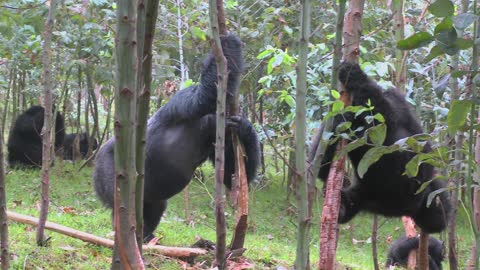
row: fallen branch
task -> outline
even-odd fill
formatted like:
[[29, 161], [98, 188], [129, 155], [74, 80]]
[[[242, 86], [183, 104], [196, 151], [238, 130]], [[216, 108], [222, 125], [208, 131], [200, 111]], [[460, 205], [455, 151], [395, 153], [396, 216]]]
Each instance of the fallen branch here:
[[[93, 244], [106, 247], [113, 248], [114, 246], [114, 241], [109, 239], [104, 238], [91, 234], [73, 229], [62, 225], [47, 221], [45, 225], [46, 229], [62, 234]], [[170, 257], [191, 257], [205, 254], [208, 252], [204, 249], [196, 248], [170, 247], [158, 245], [143, 245], [143, 250], [150, 250], [158, 252], [162, 255]], [[18, 222], [27, 224], [35, 226], [38, 226], [38, 220], [37, 218], [21, 214], [9, 211], [7, 211], [8, 219]]]

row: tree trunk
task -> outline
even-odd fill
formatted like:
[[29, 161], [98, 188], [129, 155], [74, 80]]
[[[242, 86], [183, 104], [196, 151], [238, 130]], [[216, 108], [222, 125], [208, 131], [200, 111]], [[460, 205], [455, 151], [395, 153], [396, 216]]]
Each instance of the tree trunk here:
[[5, 179], [5, 169], [3, 135], [3, 129], [0, 132], [0, 261], [2, 270], [8, 270], [10, 265], [9, 248], [8, 226], [7, 207], [6, 192]]
[[41, 205], [39, 223], [37, 230], [36, 241], [39, 246], [43, 246], [47, 244], [44, 235], [45, 224], [48, 216], [49, 198], [49, 189], [50, 171], [52, 155], [52, 125], [53, 121], [52, 112], [52, 99], [53, 81], [51, 68], [51, 44], [57, 1], [53, 0], [50, 3], [48, 17], [45, 23], [43, 61], [43, 67], [44, 71], [43, 75], [44, 87], [44, 122], [42, 132], [42, 166], [41, 197]]
[[[448, 227], [448, 257], [450, 268], [450, 270], [459, 270], [458, 261], [456, 231], [456, 220], [459, 197], [460, 184], [463, 178], [460, 173], [457, 177], [451, 177], [448, 184], [451, 189], [450, 193], [452, 206], [451, 218]], [[454, 158], [457, 162], [454, 169], [459, 173], [462, 169], [462, 165], [464, 158], [462, 149], [464, 141], [463, 131], [457, 133], [455, 136], [455, 141]], [[452, 90], [452, 100], [458, 99], [461, 93], [458, 83], [458, 78], [451, 76]], [[452, 65], [453, 70], [458, 70], [459, 66], [459, 53], [453, 56]], [[462, 5], [461, 12], [464, 13], [468, 12], [469, 0], [462, 0]], [[458, 36], [463, 36], [463, 30], [459, 30]]]
[[362, 31], [362, 19], [364, 7], [365, 0], [350, 0], [348, 10], [345, 17], [344, 36], [344, 45], [345, 43], [344, 52], [344, 60], [350, 62], [358, 63], [358, 57], [360, 52], [359, 48], [359, 44]]
[[342, 46], [344, 23], [345, 14], [346, 0], [340, 0], [337, 10], [336, 26], [336, 30], [334, 50], [332, 65], [331, 89], [338, 89], [338, 69], [342, 55]]
[[137, 100], [136, 91], [137, 59], [136, 29], [137, 9], [137, 1], [117, 1], [117, 25], [116, 48], [117, 84], [115, 96], [115, 146], [114, 150], [115, 162], [114, 214], [115, 242], [112, 264], [112, 269], [144, 269], [143, 261], [137, 244], [136, 231], [135, 197], [136, 175], [136, 169], [134, 161], [136, 156], [136, 105]]
[[[406, 81], [406, 58], [408, 51], [396, 49], [395, 64], [395, 71], [396, 69], [395, 78], [395, 86], [400, 90], [402, 94], [406, 94], [406, 87], [405, 89]], [[393, 0], [392, 3], [393, 20], [394, 24], [395, 38], [396, 42], [403, 40], [405, 38], [404, 29], [404, 0]]]
[[220, 34], [227, 31], [220, 29], [221, 25], [220, 21], [225, 21], [223, 9], [223, 0], [209, 0], [209, 15], [212, 34], [211, 45], [215, 58], [217, 69], [217, 97], [216, 120], [215, 164], [215, 201], [216, 231], [216, 259], [217, 267], [221, 270], [226, 269], [225, 253], [226, 255], [226, 227], [224, 211], [225, 204], [223, 183], [224, 177], [224, 162], [225, 140], [226, 91], [227, 89], [227, 70], [226, 59], [223, 53], [220, 38]]
[[378, 252], [377, 248], [378, 234], [378, 215], [376, 214], [375, 213], [373, 217], [372, 234], [372, 253], [374, 268], [375, 270], [379, 270], [380, 269], [378, 261]]
[[[328, 270], [335, 269], [335, 262], [338, 237], [338, 214], [341, 202], [341, 191], [345, 171], [344, 164], [345, 166], [346, 154], [339, 159], [334, 158], [330, 170], [326, 184], [326, 192], [322, 212], [320, 233], [319, 266], [319, 270]], [[346, 140], [342, 140], [338, 145], [336, 153], [346, 145]]]
[[308, 184], [305, 165], [306, 159], [306, 149], [305, 145], [306, 139], [306, 104], [307, 82], [307, 62], [309, 38], [310, 34], [311, 8], [311, 4], [310, 0], [301, 0], [302, 6], [300, 16], [300, 28], [298, 49], [299, 53], [297, 65], [297, 80], [296, 103], [295, 126], [295, 143], [296, 145], [294, 178], [296, 183], [296, 193], [298, 212], [298, 220], [297, 241], [295, 267], [296, 270], [310, 269], [309, 252], [309, 232], [311, 217], [308, 205]]

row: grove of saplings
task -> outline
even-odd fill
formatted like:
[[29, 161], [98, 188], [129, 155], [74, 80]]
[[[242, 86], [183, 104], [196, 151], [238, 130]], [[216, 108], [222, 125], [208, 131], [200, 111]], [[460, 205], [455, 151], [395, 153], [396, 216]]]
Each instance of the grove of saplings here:
[[[182, 191], [190, 182], [196, 169], [207, 160], [215, 161], [215, 146], [217, 82], [217, 72], [215, 58], [211, 52], [204, 60], [200, 83], [180, 90], [148, 120], [145, 162], [145, 180], [143, 214], [144, 220], [144, 241], [151, 240], [166, 208], [168, 199]], [[439, 233], [446, 228], [451, 212], [450, 199], [447, 192], [438, 193], [430, 205], [426, 205], [429, 194], [445, 187], [445, 181], [433, 179], [436, 173], [435, 168], [428, 164], [420, 165], [417, 176], [409, 177], [404, 174], [405, 166], [417, 154], [411, 151], [398, 151], [383, 155], [361, 178], [357, 171], [358, 166], [367, 151], [375, 146], [365, 144], [349, 152], [348, 156], [353, 166], [355, 179], [351, 184], [341, 190], [341, 203], [338, 222], [347, 223], [360, 212], [365, 211], [389, 217], [409, 216], [426, 233]], [[397, 89], [384, 90], [364, 73], [358, 64], [344, 62], [339, 66], [339, 82], [351, 98], [353, 106], [372, 106], [373, 110], [356, 115], [352, 112], [335, 115], [332, 129], [350, 121], [355, 138], [363, 138], [367, 130], [380, 123], [367, 117], [379, 113], [383, 116], [387, 131], [383, 145], [388, 146], [401, 139], [423, 133], [418, 117]], [[41, 133], [44, 121], [44, 107], [32, 106], [17, 117], [12, 125], [8, 139], [8, 164], [15, 168], [23, 167], [40, 168], [42, 163], [42, 138]], [[235, 131], [245, 148], [245, 160], [247, 177], [249, 184], [255, 180], [260, 160], [259, 138], [257, 132], [248, 119], [238, 116], [231, 116], [226, 119], [225, 166], [224, 185], [230, 189], [234, 165], [234, 152], [230, 132]], [[114, 150], [115, 138], [111, 138], [97, 150], [93, 178], [95, 192], [106, 207], [113, 208], [114, 180]], [[228, 65], [227, 108], [232, 103], [244, 70], [244, 59], [241, 40], [234, 34], [228, 34], [221, 39], [223, 49]], [[63, 149], [64, 159], [73, 160], [74, 142], [78, 142], [81, 155], [85, 159], [89, 148], [95, 151], [98, 143], [85, 133], [66, 135], [64, 118], [61, 112], [54, 110], [55, 122], [54, 132], [55, 150]], [[410, 250], [418, 248], [418, 239], [403, 237], [394, 242], [388, 254], [387, 265], [405, 265]], [[325, 183], [341, 134], [335, 134], [326, 150], [318, 177]], [[443, 243], [434, 237], [429, 239], [430, 269], [440, 269], [443, 258]], [[319, 133], [311, 143], [309, 161], [313, 161], [321, 137]], [[428, 141], [422, 150], [426, 153], [432, 150]], [[419, 193], [420, 187], [428, 181], [432, 181]]]

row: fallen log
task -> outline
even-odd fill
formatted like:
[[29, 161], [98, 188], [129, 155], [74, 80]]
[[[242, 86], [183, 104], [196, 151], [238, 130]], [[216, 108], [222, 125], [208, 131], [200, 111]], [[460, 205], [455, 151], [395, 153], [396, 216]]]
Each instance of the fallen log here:
[[[70, 228], [62, 225], [47, 221], [45, 225], [46, 229], [62, 234], [93, 244], [110, 248], [114, 248], [114, 241]], [[157, 245], [143, 245], [143, 251], [155, 251], [162, 255], [169, 257], [192, 257], [206, 254], [208, 250], [196, 248], [172, 247]], [[38, 226], [38, 219], [34, 217], [13, 212], [7, 211], [8, 219], [21, 223]]]

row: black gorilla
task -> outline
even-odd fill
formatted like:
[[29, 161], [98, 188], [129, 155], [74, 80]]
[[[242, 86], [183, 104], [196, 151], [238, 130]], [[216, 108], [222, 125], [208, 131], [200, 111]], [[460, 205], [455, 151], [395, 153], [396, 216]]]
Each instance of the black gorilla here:
[[[211, 53], [205, 61], [200, 83], [177, 92], [173, 97], [148, 120], [147, 133], [145, 171], [144, 206], [144, 239], [147, 241], [153, 237], [153, 232], [157, 226], [167, 206], [167, 200], [184, 189], [189, 183], [196, 168], [208, 159], [214, 160], [214, 148], [216, 124], [217, 71], [214, 57]], [[110, 138], [98, 152], [96, 159], [96, 166], [93, 175], [96, 193], [107, 207], [113, 208], [114, 184], [114, 138]], [[235, 128], [240, 139], [245, 147], [246, 153], [246, 171], [249, 182], [254, 179], [259, 161], [259, 145], [256, 132], [248, 120], [238, 117], [231, 117], [226, 124], [231, 128]], [[243, 67], [242, 46], [241, 41], [234, 34], [229, 34], [221, 39], [224, 54], [228, 61], [227, 104], [231, 101], [238, 86]], [[224, 182], [227, 187], [231, 188], [231, 176], [234, 171], [234, 156], [230, 132], [227, 128], [225, 147], [225, 173]]]
[[[361, 159], [372, 146], [364, 145], [349, 152], [348, 156], [355, 170], [356, 181], [350, 186], [342, 190], [339, 217], [339, 223], [345, 223], [352, 219], [359, 211], [364, 210], [387, 216], [410, 216], [420, 228], [430, 233], [440, 232], [446, 227], [451, 207], [447, 192], [440, 193], [428, 208], [426, 204], [427, 198], [431, 192], [445, 187], [445, 182], [438, 180], [433, 180], [420, 194], [415, 194], [423, 183], [432, 179], [434, 175], [434, 168], [427, 164], [421, 164], [417, 177], [411, 178], [404, 175], [405, 166], [416, 154], [409, 151], [399, 151], [384, 155], [375, 163], [371, 165], [362, 180], [358, 175], [357, 168]], [[355, 135], [359, 138], [363, 137], [366, 129], [376, 124], [370, 123], [364, 117], [378, 113], [383, 115], [387, 128], [384, 146], [391, 145], [400, 139], [422, 133], [422, 129], [418, 119], [401, 94], [395, 89], [385, 91], [367, 76], [358, 65], [344, 62], [339, 69], [339, 80], [351, 98], [353, 106], [365, 106], [369, 100], [374, 108], [372, 112], [365, 112], [356, 117], [350, 112], [335, 116], [333, 126], [337, 126], [343, 122], [348, 121], [352, 124], [350, 129], [355, 131]], [[326, 181], [334, 155], [337, 143], [327, 146], [318, 177]], [[309, 158], [311, 163], [319, 143], [320, 137], [318, 134], [312, 143]], [[424, 149], [425, 153], [431, 151], [431, 147], [428, 142]]]
[[[10, 166], [27, 167], [34, 167], [41, 168], [42, 164], [42, 140], [41, 133], [44, 122], [44, 108], [40, 106], [33, 106], [18, 116], [12, 128], [11, 128], [8, 140], [8, 162]], [[64, 122], [63, 116], [58, 111], [55, 120], [55, 150], [62, 147], [65, 135]]]
[[[66, 134], [64, 142], [64, 160], [73, 160], [74, 145], [74, 141], [77, 134], [75, 133], [71, 133], [73, 134]], [[85, 158], [87, 154], [89, 145], [90, 145], [90, 138], [87, 133], [80, 133], [79, 135], [78, 133], [79, 139], [79, 149], [83, 159], [84, 158]], [[93, 150], [97, 149], [98, 145], [98, 143], [96, 139], [93, 140], [92, 150]]]
[[[389, 250], [386, 265], [386, 267], [395, 266], [407, 267], [408, 261], [408, 257], [411, 250], [418, 249], [419, 245], [419, 237], [408, 238], [404, 235], [399, 238], [393, 242]], [[443, 242], [435, 238], [430, 236], [428, 245], [429, 263], [429, 270], [442, 270], [442, 262], [444, 258], [444, 249]]]

